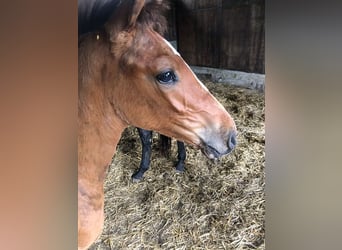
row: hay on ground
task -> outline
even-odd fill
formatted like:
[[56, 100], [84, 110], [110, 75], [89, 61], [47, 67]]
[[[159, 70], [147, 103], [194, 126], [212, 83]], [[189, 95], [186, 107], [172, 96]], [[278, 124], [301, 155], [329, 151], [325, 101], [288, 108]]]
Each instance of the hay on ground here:
[[171, 157], [167, 159], [161, 156], [156, 149], [158, 136], [154, 135], [151, 166], [150, 170], [146, 172], [142, 181], [138, 183], [132, 183], [131, 176], [138, 167], [141, 159], [141, 145], [136, 129], [131, 127], [126, 129], [119, 144], [108, 173], [105, 184], [105, 223], [103, 233], [90, 249], [242, 249], [265, 249], [264, 237], [265, 231], [265, 202], [264, 198], [265, 176], [264, 172], [265, 160], [265, 154], [264, 95], [253, 91], [207, 81], [205, 83], [214, 96], [219, 100], [232, 115], [236, 122], [238, 131], [238, 144], [233, 153], [216, 162], [209, 161], [200, 151], [187, 146], [186, 171], [182, 174], [176, 173], [174, 168], [177, 157], [177, 147], [173, 140]]

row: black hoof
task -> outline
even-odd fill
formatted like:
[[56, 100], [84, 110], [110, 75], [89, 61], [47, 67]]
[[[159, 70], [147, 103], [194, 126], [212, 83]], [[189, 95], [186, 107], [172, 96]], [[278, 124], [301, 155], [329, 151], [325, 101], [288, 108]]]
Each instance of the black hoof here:
[[176, 166], [176, 172], [179, 173], [183, 173], [184, 171], [184, 164], [182, 163], [178, 163]]
[[140, 179], [132, 177], [132, 181], [133, 183], [137, 183], [141, 181], [143, 179]]
[[142, 180], [143, 178], [143, 174], [142, 174], [138, 172], [132, 175], [132, 182], [135, 183], [136, 183]]

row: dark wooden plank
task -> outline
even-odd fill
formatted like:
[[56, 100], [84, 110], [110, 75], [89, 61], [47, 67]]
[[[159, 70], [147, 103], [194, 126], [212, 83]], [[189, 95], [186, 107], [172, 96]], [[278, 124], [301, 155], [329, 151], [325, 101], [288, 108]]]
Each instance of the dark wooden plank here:
[[196, 64], [196, 31], [195, 33], [196, 27], [196, 19], [193, 11], [189, 9], [190, 4], [194, 3], [194, 1], [190, 1], [182, 0], [182, 2], [187, 4], [185, 7], [177, 4], [176, 11], [176, 18], [177, 40], [178, 50], [187, 63], [194, 65]]
[[219, 57], [217, 56], [219, 52], [219, 48], [218, 24], [217, 13], [219, 9], [217, 7], [199, 11], [192, 11], [185, 13], [178, 13], [177, 20], [181, 22], [177, 24], [178, 34], [178, 48], [185, 60], [190, 64], [200, 66], [217, 67], [219, 62]]
[[221, 3], [221, 0], [197, 0], [196, 3], [195, 8], [197, 9], [201, 9], [217, 7], [220, 1]]
[[248, 69], [249, 61], [249, 30], [249, 7], [242, 6], [244, 7], [229, 9], [224, 9], [222, 18], [223, 22], [221, 42], [221, 53], [220, 68], [226, 68], [234, 70], [244, 70]]
[[190, 10], [194, 10], [196, 7], [196, 1], [194, 0], [181, 0], [182, 3]]
[[264, 38], [265, 34], [264, 24], [265, 16], [265, 0], [181, 0], [192, 8], [176, 13], [177, 31], [177, 37], [179, 49], [182, 55], [188, 63], [193, 65], [238, 70], [249, 72], [265, 73], [265, 65], [264, 61], [265, 57], [265, 42]]
[[265, 73], [265, 30], [264, 26], [265, 14], [265, 9], [263, 5], [257, 4], [251, 4], [250, 27], [250, 40], [249, 38], [250, 43], [249, 60], [249, 68], [251, 72]]
[[173, 4], [169, 7], [171, 7], [167, 14], [168, 28], [166, 34], [164, 35], [166, 39], [170, 41], [173, 40], [177, 40], [176, 23], [175, 11], [175, 7]]
[[239, 70], [248, 72], [263, 73], [265, 72], [264, 56], [265, 48], [265, 42], [264, 38], [265, 34], [264, 26], [265, 14], [264, 7], [265, 9], [264, 0], [252, 0], [248, 1], [229, 1], [231, 5], [225, 4], [222, 10], [223, 13], [221, 47], [221, 55], [219, 67], [228, 69]]
[[219, 60], [217, 56], [219, 52], [218, 42], [220, 37], [219, 36], [217, 28], [218, 28], [217, 21], [218, 21], [217, 16], [217, 9], [209, 9], [205, 11], [199, 11], [195, 13], [196, 19], [197, 20], [196, 25], [196, 65], [200, 66], [217, 67]]

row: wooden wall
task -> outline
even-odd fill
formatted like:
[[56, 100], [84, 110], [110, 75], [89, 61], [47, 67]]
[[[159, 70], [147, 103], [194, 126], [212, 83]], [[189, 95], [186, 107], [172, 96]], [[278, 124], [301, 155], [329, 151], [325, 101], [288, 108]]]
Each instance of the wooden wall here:
[[[264, 61], [265, 55], [264, 41], [265, 31], [264, 27], [265, 13], [265, 0], [179, 0], [175, 7], [174, 16], [170, 19], [174, 19], [176, 28], [178, 48], [184, 59], [191, 65], [203, 66], [258, 73], [264, 73], [265, 69]], [[171, 29], [170, 38], [172, 38], [174, 30]]]

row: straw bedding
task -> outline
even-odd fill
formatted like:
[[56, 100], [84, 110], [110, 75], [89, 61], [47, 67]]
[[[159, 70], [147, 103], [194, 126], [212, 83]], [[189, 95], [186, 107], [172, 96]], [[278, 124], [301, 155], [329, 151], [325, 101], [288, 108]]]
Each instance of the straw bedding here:
[[177, 147], [173, 140], [171, 156], [167, 159], [158, 153], [158, 137], [155, 133], [153, 140], [151, 167], [145, 174], [143, 180], [138, 183], [132, 183], [131, 176], [138, 167], [140, 162], [141, 143], [135, 128], [126, 129], [119, 144], [105, 182], [105, 223], [103, 233], [93, 245], [91, 249], [236, 249], [265, 249], [264, 235], [265, 231], [265, 202], [264, 198], [265, 176], [264, 172], [265, 162], [265, 154], [264, 95], [250, 90], [204, 81], [206, 86], [231, 114], [236, 121], [238, 132], [238, 144], [233, 153], [216, 162], [209, 161], [200, 151], [187, 146], [186, 171], [182, 174], [176, 173], [174, 168], [177, 157]]

